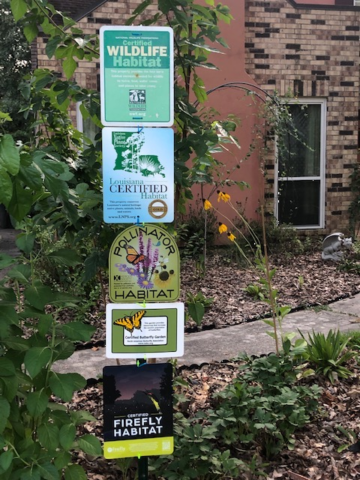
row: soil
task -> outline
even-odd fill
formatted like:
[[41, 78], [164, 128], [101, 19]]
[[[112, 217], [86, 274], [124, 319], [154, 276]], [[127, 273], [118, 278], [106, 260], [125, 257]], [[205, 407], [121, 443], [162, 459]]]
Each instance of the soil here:
[[[360, 433], [359, 413], [360, 409], [360, 368], [356, 357], [348, 367], [352, 370], [352, 377], [333, 384], [318, 376], [308, 381], [316, 383], [322, 387], [319, 412], [309, 425], [297, 432], [295, 447], [292, 451], [285, 449], [264, 468], [268, 480], [278, 479], [291, 480], [341, 480], [360, 479], [360, 441], [356, 441]], [[255, 299], [245, 292], [246, 287], [259, 281], [259, 271], [239, 267], [236, 263], [228, 262], [222, 254], [216, 253], [207, 260], [205, 276], [197, 275], [192, 262], [184, 263], [182, 269], [182, 301], [186, 301], [186, 294], [201, 292], [207, 298], [213, 298], [213, 305], [206, 311], [201, 327], [189, 320], [184, 328], [189, 332], [204, 328], [225, 328], [231, 325], [255, 320], [267, 315], [269, 311], [268, 304]], [[271, 256], [271, 267], [277, 269], [273, 284], [278, 290], [279, 303], [298, 309], [326, 305], [334, 301], [360, 292], [360, 278], [358, 274], [339, 270], [337, 264], [322, 261], [320, 252], [290, 258], [283, 256]], [[237, 374], [239, 362], [228, 362], [207, 364], [189, 368], [183, 367], [176, 372], [190, 385], [186, 392], [187, 399], [183, 413], [191, 417], [195, 412], [212, 406], [212, 395], [226, 386]], [[98, 421], [84, 425], [80, 433], [92, 433], [102, 438], [102, 384], [98, 383], [76, 393], [69, 407], [73, 409], [84, 409], [93, 414]], [[80, 454], [77, 460], [85, 469], [89, 480], [102, 480], [123, 479], [119, 465], [115, 462]], [[100, 310], [94, 312], [87, 320], [98, 327], [93, 341], [104, 341], [104, 317]], [[243, 461], [250, 461], [256, 450], [243, 450], [239, 456]], [[129, 480], [135, 478], [136, 462], [130, 460]], [[338, 448], [345, 443], [351, 448], [338, 453]], [[239, 476], [238, 480], [252, 480], [257, 477]], [[344, 434], [346, 430], [354, 432], [354, 437]]]

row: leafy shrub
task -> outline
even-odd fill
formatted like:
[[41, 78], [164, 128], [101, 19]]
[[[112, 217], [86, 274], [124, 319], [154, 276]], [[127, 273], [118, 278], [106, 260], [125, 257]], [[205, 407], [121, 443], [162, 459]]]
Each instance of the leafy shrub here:
[[[32, 262], [24, 263], [5, 255], [0, 255], [0, 268], [11, 267], [7, 277], [0, 282], [0, 313], [1, 317], [0, 340], [0, 447], [2, 451], [0, 455], [0, 477], [4, 480], [20, 478], [49, 479], [71, 478], [86, 479], [83, 468], [71, 462], [71, 452], [81, 450], [91, 455], [102, 455], [100, 441], [95, 436], [86, 434], [78, 438], [76, 431], [78, 425], [95, 419], [86, 412], [71, 412], [63, 405], [59, 403], [58, 399], [68, 403], [72, 398], [73, 392], [84, 387], [87, 381], [80, 375], [76, 373], [60, 374], [52, 369], [54, 362], [69, 358], [74, 352], [74, 341], [88, 341], [93, 333], [93, 328], [80, 322], [72, 322], [62, 325], [58, 324], [58, 313], [63, 308], [76, 309], [81, 299], [73, 295], [58, 292], [45, 285], [35, 276]], [[25, 250], [31, 248], [22, 237], [22, 243]]]
[[316, 385], [309, 387], [298, 384], [296, 377], [300, 370], [296, 367], [291, 359], [285, 355], [271, 354], [267, 357], [252, 359], [247, 356], [245, 366], [240, 367], [241, 373], [231, 385], [217, 395], [219, 399], [219, 406], [210, 416], [210, 420], [218, 429], [218, 434], [228, 446], [240, 444], [256, 445], [260, 447], [263, 455], [268, 459], [272, 458], [285, 447], [292, 449], [294, 445], [293, 433], [310, 421], [310, 415], [317, 410], [317, 399], [320, 393], [320, 388]]

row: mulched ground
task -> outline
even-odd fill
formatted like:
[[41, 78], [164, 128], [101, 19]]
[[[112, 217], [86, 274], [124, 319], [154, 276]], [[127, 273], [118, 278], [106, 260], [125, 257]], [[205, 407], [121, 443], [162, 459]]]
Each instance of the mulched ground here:
[[[340, 446], [353, 444], [338, 427], [360, 433], [359, 413], [360, 409], [360, 366], [354, 361], [350, 367], [353, 372], [352, 378], [333, 385], [320, 377], [315, 380], [323, 389], [319, 404], [319, 413], [310, 424], [295, 434], [296, 441], [294, 451], [284, 449], [276, 459], [263, 468], [267, 475], [266, 480], [355, 480], [360, 478], [360, 454], [349, 451], [337, 452]], [[236, 375], [239, 363], [235, 362], [224, 362], [203, 365], [196, 368], [182, 368], [178, 373], [191, 386], [187, 393], [186, 412], [190, 416], [200, 409], [206, 409], [213, 406], [212, 395], [225, 387]], [[84, 425], [81, 434], [92, 433], [101, 438], [102, 432], [102, 384], [91, 386], [75, 395], [71, 408], [80, 408], [89, 411], [96, 417], [98, 421]], [[109, 461], [102, 458], [94, 458], [81, 454], [77, 461], [86, 469], [88, 480], [125, 480], [118, 465], [113, 461]], [[250, 462], [256, 450], [247, 450], [238, 455], [241, 460]], [[136, 478], [136, 460], [133, 460], [126, 479], [130, 480]], [[236, 480], [254, 480], [258, 477], [242, 475]], [[153, 479], [163, 479], [163, 477], [148, 477]]]
[[[296, 445], [293, 451], [284, 450], [277, 458], [266, 467], [267, 479], [300, 480], [360, 480], [360, 453], [349, 451], [337, 452], [339, 446], [354, 443], [344, 434], [342, 429], [354, 431], [360, 437], [360, 368], [356, 357], [350, 366], [353, 376], [349, 379], [332, 384], [318, 377], [313, 380], [324, 389], [319, 403], [320, 411], [310, 424], [296, 434]], [[268, 305], [250, 297], [243, 289], [259, 280], [259, 273], [255, 270], [241, 268], [234, 263], [228, 263], [222, 253], [215, 253], [208, 258], [205, 276], [197, 275], [191, 262], [183, 263], [181, 276], [182, 286], [181, 301], [185, 301], [187, 292], [195, 294], [201, 291], [205, 297], [214, 299], [213, 306], [206, 312], [202, 326], [198, 327], [189, 320], [184, 328], [189, 332], [204, 328], [221, 328], [259, 318], [268, 313]], [[277, 269], [273, 286], [279, 290], [279, 302], [294, 309], [327, 304], [360, 292], [360, 275], [339, 271], [337, 264], [322, 261], [320, 252], [294, 257], [290, 260], [284, 256], [271, 256], [271, 266]], [[233, 379], [237, 372], [239, 362], [222, 362], [190, 368], [182, 367], [178, 373], [191, 385], [186, 394], [188, 398], [186, 413], [190, 416], [197, 410], [209, 408], [212, 404], [212, 394], [220, 390]], [[100, 439], [102, 435], [102, 386], [100, 382], [83, 390], [75, 395], [70, 408], [87, 410], [97, 418], [96, 422], [86, 424], [80, 433], [95, 433]], [[81, 454], [77, 460], [86, 470], [88, 480], [125, 480], [116, 462]], [[104, 315], [101, 305], [99, 310], [89, 316], [88, 321], [98, 327], [93, 340], [104, 341]], [[136, 461], [129, 460], [130, 467], [127, 479], [135, 479]], [[241, 460], [251, 459], [254, 451], [244, 452]], [[241, 476], [238, 480], [254, 480], [254, 477]]]
[[[200, 291], [205, 297], [214, 299], [211, 308], [207, 309], [201, 325], [197, 326], [193, 320], [188, 319], [185, 326], [185, 331], [189, 333], [203, 329], [222, 328], [241, 323], [258, 319], [269, 314], [269, 305], [254, 298], [244, 291], [249, 284], [257, 284], [259, 280], [259, 271], [255, 269], [244, 268], [229, 260], [225, 250], [208, 254], [205, 275], [198, 275], [194, 263], [190, 261], [183, 262], [181, 270], [181, 294], [180, 301], [185, 302], [188, 293], [195, 295]], [[278, 289], [278, 300], [281, 305], [287, 305], [294, 309], [298, 309], [324, 305], [360, 292], [360, 278], [358, 274], [341, 271], [336, 263], [323, 261], [320, 252], [289, 257], [284, 255], [270, 256], [270, 267], [277, 269], [273, 282], [273, 287]], [[103, 343], [105, 339], [105, 326], [104, 305], [100, 304], [97, 310], [89, 313], [87, 321], [98, 328], [93, 337], [93, 341]]]

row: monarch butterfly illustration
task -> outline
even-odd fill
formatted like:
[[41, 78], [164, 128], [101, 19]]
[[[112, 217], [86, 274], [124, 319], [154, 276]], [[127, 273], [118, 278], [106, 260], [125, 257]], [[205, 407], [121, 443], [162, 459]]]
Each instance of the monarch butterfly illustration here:
[[141, 320], [143, 316], [144, 316], [146, 312], [145, 310], [137, 311], [134, 315], [130, 316], [125, 316], [121, 318], [114, 321], [114, 325], [118, 325], [123, 326], [128, 332], [132, 333], [135, 328], [137, 329], [141, 329]]
[[146, 255], [140, 254], [138, 253], [135, 248], [129, 245], [127, 245], [125, 246], [127, 253], [126, 260], [133, 265], [137, 265], [140, 262], [144, 261], [146, 257], [144, 256]]

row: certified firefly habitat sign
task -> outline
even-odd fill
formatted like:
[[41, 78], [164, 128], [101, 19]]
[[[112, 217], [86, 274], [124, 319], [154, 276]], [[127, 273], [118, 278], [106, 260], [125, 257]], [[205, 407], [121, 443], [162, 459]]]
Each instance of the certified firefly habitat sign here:
[[104, 456], [108, 459], [156, 455], [168, 455], [173, 452], [174, 444], [173, 438], [172, 371], [172, 365], [168, 363], [162, 364], [145, 364], [139, 367], [135, 365], [117, 366], [108, 366], [103, 369], [104, 415]]
[[116, 237], [110, 249], [109, 258], [109, 296], [111, 301], [115, 303], [126, 303], [169, 302], [176, 301], [180, 294], [180, 256], [175, 240], [166, 230], [155, 225], [144, 224], [146, 225], [134, 225], [126, 229]]

